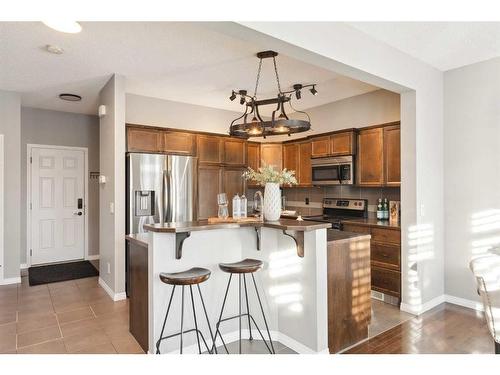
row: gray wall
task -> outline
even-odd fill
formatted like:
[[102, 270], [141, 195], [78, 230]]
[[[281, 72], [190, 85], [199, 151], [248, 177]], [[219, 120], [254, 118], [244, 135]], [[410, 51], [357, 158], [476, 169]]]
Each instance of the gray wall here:
[[[120, 298], [124, 298], [125, 284], [125, 150], [125, 77], [114, 74], [99, 93], [99, 103], [106, 106], [106, 115], [100, 118], [100, 174], [106, 176], [107, 182], [100, 186], [100, 232], [104, 235], [100, 236], [100, 277], [115, 294], [121, 293]], [[113, 210], [109, 209], [111, 204], [115, 206]]]
[[216, 133], [227, 134], [229, 125], [233, 120], [241, 115], [241, 113], [185, 103], [131, 94], [126, 94], [126, 122], [136, 124], [183, 129], [198, 131], [204, 131]]
[[0, 134], [4, 134], [4, 153], [5, 157], [4, 184], [4, 264], [4, 278], [14, 278], [20, 276], [20, 206], [21, 201], [20, 184], [20, 117], [21, 107], [19, 94], [5, 91], [0, 91]]
[[445, 163], [444, 174], [445, 192], [445, 294], [469, 300], [479, 301], [475, 287], [475, 283], [467, 264], [471, 258], [482, 254], [492, 247], [500, 245], [500, 109], [499, 101], [500, 95], [500, 57], [487, 61], [478, 63], [449, 71], [444, 74], [444, 107], [445, 135], [444, 139]]
[[[26, 197], [27, 191], [27, 144], [55, 145], [60, 146], [83, 147], [88, 148], [89, 171], [99, 171], [99, 122], [97, 116], [79, 114], [23, 107], [21, 111], [21, 264], [26, 263], [26, 215], [27, 201]], [[88, 237], [89, 241], [89, 255], [99, 255], [99, 198], [98, 181], [94, 179], [89, 179], [88, 193], [90, 198], [87, 203], [89, 219]]]

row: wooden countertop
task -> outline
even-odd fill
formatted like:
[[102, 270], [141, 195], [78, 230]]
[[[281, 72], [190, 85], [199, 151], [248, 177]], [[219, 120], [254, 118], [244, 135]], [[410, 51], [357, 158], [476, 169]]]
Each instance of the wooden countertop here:
[[134, 234], [126, 235], [126, 240], [128, 240], [140, 246], [148, 246], [148, 234], [146, 233], [137, 233], [139, 234]]
[[144, 229], [151, 232], [174, 233], [183, 233], [187, 232], [220, 229], [227, 229], [247, 227], [263, 228], [270, 228], [284, 230], [302, 231], [303, 232], [321, 229], [326, 229], [331, 228], [331, 224], [329, 223], [309, 221], [299, 221], [291, 219], [281, 219], [274, 222], [252, 222], [230, 223], [210, 223], [206, 220], [193, 221], [189, 222], [169, 223], [148, 224], [144, 225]]
[[354, 239], [357, 240], [370, 240], [371, 236], [370, 234], [365, 234], [352, 232], [342, 231], [334, 229], [332, 229], [327, 231], [327, 242], [329, 242], [350, 241]]

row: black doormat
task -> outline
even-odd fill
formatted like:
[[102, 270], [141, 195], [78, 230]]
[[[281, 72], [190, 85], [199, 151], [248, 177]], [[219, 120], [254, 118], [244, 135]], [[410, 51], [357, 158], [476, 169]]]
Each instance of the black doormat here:
[[98, 276], [98, 270], [88, 261], [76, 261], [78, 262], [64, 263], [51, 265], [31, 267], [28, 269], [29, 277], [29, 285], [32, 286], [56, 282], [71, 280], [89, 277]]

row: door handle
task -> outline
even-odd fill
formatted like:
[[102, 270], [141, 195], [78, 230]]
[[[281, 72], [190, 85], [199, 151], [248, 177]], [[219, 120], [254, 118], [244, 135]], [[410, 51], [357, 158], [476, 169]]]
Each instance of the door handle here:
[[82, 216], [84, 214], [80, 211], [76, 212], [73, 212], [73, 216], [74, 215]]

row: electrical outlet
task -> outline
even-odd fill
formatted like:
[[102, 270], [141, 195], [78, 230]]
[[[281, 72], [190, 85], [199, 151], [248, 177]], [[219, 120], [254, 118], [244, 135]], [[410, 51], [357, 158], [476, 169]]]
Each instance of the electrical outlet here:
[[307, 196], [305, 199], [305, 204], [308, 205], [309, 205], [309, 199]]
[[109, 261], [107, 264], [107, 273], [110, 274], [111, 274], [111, 267]]

